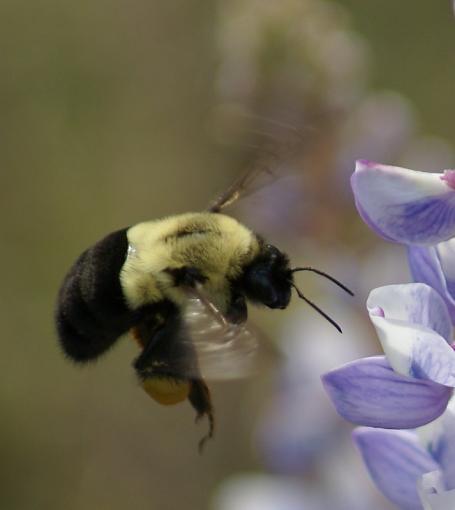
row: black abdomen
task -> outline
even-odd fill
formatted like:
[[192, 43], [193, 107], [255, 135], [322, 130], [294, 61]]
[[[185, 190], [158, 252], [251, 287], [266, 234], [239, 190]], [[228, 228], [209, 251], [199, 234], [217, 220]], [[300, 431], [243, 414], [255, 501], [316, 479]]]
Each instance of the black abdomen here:
[[56, 312], [56, 325], [61, 344], [66, 354], [76, 361], [83, 362], [96, 358], [111, 346], [117, 338], [132, 327], [136, 314], [128, 308], [125, 302], [120, 283], [119, 274], [127, 255], [128, 245], [127, 228], [112, 233], [87, 250], [79, 257], [66, 276], [59, 293]]

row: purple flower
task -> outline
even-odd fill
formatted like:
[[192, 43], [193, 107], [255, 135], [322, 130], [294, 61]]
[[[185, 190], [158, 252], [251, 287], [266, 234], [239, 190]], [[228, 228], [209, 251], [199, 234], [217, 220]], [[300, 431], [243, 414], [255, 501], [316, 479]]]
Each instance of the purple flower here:
[[399, 429], [404, 428], [413, 428], [431, 422], [443, 413], [452, 394], [451, 388], [425, 380], [402, 376], [394, 372], [384, 356], [378, 356], [358, 360], [345, 365], [322, 376], [323, 384], [337, 411], [343, 418], [356, 424], [375, 427]]
[[452, 331], [450, 317], [444, 302], [437, 292], [425, 284], [417, 283], [413, 284], [391, 285], [375, 289], [370, 293], [367, 303], [369, 314], [388, 360], [395, 372], [403, 375], [432, 381], [447, 386], [455, 387], [455, 352], [448, 343], [451, 337]]
[[[353, 435], [371, 477], [379, 489], [402, 510], [453, 510], [455, 506], [455, 404], [449, 404], [455, 385], [455, 353], [450, 343], [452, 339], [452, 326], [455, 322], [455, 268], [454, 264], [455, 240], [449, 240], [455, 233], [455, 170], [447, 170], [442, 174], [425, 173], [358, 160], [351, 182], [357, 207], [364, 221], [380, 235], [388, 240], [408, 244], [408, 256], [413, 278], [418, 283], [380, 287], [371, 292], [367, 302], [368, 311], [386, 356], [355, 361], [323, 376], [323, 382], [339, 413], [355, 423], [383, 428], [358, 428]], [[418, 433], [393, 429], [417, 427], [427, 423]]]
[[455, 491], [453, 490], [446, 491], [444, 485], [442, 472], [439, 470], [424, 474], [417, 483], [418, 491], [424, 510], [453, 510], [455, 507]]
[[421, 172], [359, 160], [356, 165], [356, 170], [352, 176], [351, 181], [357, 207], [364, 221], [376, 232], [387, 239], [408, 245], [408, 259], [414, 281], [429, 284], [443, 297], [450, 314], [451, 320], [455, 325], [455, 240], [447, 240], [455, 235], [455, 170], [447, 170], [443, 173], [433, 173]]
[[455, 170], [447, 170], [443, 173], [434, 173], [420, 172], [397, 167], [384, 165], [364, 160], [359, 160], [351, 179], [356, 205], [361, 216], [368, 225], [377, 233], [388, 240], [406, 244], [429, 245], [444, 241], [455, 236]]
[[435, 422], [414, 432], [377, 429], [362, 427], [356, 429], [353, 434], [354, 440], [362, 456], [371, 478], [382, 493], [402, 510], [453, 510], [455, 506], [455, 449], [455, 403], [452, 401], [445, 413]]
[[361, 453], [364, 462], [372, 479], [380, 491], [391, 501], [403, 510], [423, 510], [417, 488], [417, 483], [425, 473], [437, 471], [439, 467], [437, 463], [419, 442], [415, 432], [378, 429], [362, 427], [356, 429], [353, 434], [354, 440]]
[[440, 466], [443, 473], [443, 484], [447, 489], [451, 490], [455, 489], [455, 400], [452, 399], [449, 404], [445, 413], [437, 420], [433, 423], [419, 430], [419, 434], [422, 442]]
[[408, 253], [409, 264], [414, 281], [428, 284], [436, 290], [444, 300], [451, 316], [452, 323], [455, 323], [455, 238], [432, 246], [408, 246]]
[[356, 203], [361, 216], [372, 229], [387, 239], [408, 245], [408, 255], [411, 271], [414, 281], [429, 284], [443, 297], [450, 314], [452, 323], [455, 323], [455, 240], [447, 240], [455, 234], [455, 170], [448, 170], [439, 174], [414, 171], [360, 160], [356, 165], [356, 170], [353, 175], [351, 181]]
[[426, 285], [418, 284], [391, 285], [375, 289], [371, 292], [367, 302], [370, 318], [377, 332], [386, 356], [361, 359], [350, 363], [323, 375], [322, 381], [339, 414], [348, 420], [361, 425], [386, 428], [411, 428], [423, 425], [432, 421], [443, 413], [455, 387], [455, 353], [448, 343], [452, 329], [448, 312], [442, 299], [437, 292]]

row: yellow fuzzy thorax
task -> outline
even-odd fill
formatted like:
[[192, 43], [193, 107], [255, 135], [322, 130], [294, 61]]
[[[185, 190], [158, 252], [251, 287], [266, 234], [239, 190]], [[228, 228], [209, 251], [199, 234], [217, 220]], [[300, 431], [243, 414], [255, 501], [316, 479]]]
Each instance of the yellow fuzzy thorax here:
[[120, 274], [121, 285], [129, 306], [135, 308], [167, 298], [179, 305], [185, 303], [186, 297], [181, 290], [173, 285], [172, 277], [164, 270], [168, 268], [195, 267], [209, 280], [203, 286], [215, 304], [222, 310], [226, 307], [229, 294], [229, 280], [239, 276], [244, 266], [250, 262], [259, 251], [259, 243], [257, 237], [248, 229], [233, 218], [221, 214], [204, 212], [206, 213], [189, 213], [137, 224], [128, 230], [129, 252]]

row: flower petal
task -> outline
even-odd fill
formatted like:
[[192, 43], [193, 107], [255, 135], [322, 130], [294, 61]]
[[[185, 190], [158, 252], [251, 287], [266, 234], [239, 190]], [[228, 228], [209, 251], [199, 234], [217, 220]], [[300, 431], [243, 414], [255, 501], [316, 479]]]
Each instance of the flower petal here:
[[438, 469], [438, 465], [419, 443], [415, 434], [407, 431], [395, 431], [379, 429], [359, 428], [354, 431], [353, 436], [355, 442], [358, 447], [372, 479], [381, 492], [391, 501], [397, 505], [403, 510], [418, 510], [423, 508], [421, 504], [417, 489], [417, 483], [424, 474]]
[[442, 414], [452, 393], [451, 389], [431, 382], [402, 376], [394, 372], [384, 356], [376, 356], [355, 361], [322, 375], [322, 382], [338, 413], [347, 420], [360, 425], [388, 428], [412, 428], [423, 425], [433, 420]]
[[445, 386], [455, 387], [455, 353], [443, 338], [437, 334], [420, 326], [406, 326], [396, 321], [386, 319], [379, 317], [373, 317], [372, 321], [377, 331], [381, 344], [389, 362], [396, 372], [403, 375], [420, 379], [427, 379]]
[[351, 180], [357, 208], [364, 221], [377, 233], [388, 240], [409, 244], [435, 244], [455, 236], [455, 194], [452, 185], [452, 175], [450, 171], [443, 174], [420, 172], [397, 167], [384, 165], [359, 159], [356, 164], [356, 168]]
[[[371, 291], [367, 301], [367, 307], [372, 318], [378, 315], [401, 322], [405, 325], [419, 325], [434, 331], [446, 339], [450, 339], [452, 334], [452, 325], [450, 317], [444, 302], [440, 295], [428, 285], [420, 283], [389, 285], [377, 288]], [[378, 313], [378, 308], [382, 309], [382, 313]]]
[[425, 284], [417, 284], [394, 285], [378, 288], [371, 292], [367, 302], [371, 320], [376, 329], [381, 343], [388, 360], [395, 371], [403, 375], [424, 379], [429, 379], [440, 384], [455, 387], [455, 353], [444, 338], [450, 338], [451, 332], [451, 323], [447, 308], [438, 293]]
[[442, 269], [446, 277], [448, 284], [449, 290], [455, 290], [455, 264], [454, 260], [455, 254], [455, 240], [451, 240], [439, 243], [437, 246], [438, 255], [440, 259]]
[[446, 491], [444, 485], [444, 481], [440, 470], [424, 474], [418, 483], [418, 492], [425, 510], [453, 510], [455, 507], [455, 490]]
[[411, 271], [414, 281], [428, 284], [438, 292], [444, 300], [448, 309], [453, 325], [455, 322], [455, 240], [450, 240], [431, 247], [415, 246], [408, 247], [408, 258]]
[[442, 477], [444, 484], [447, 489], [455, 489], [455, 400], [452, 399], [443, 415], [433, 423], [419, 430], [419, 434], [423, 443], [425, 443], [428, 450], [441, 467], [442, 473]]

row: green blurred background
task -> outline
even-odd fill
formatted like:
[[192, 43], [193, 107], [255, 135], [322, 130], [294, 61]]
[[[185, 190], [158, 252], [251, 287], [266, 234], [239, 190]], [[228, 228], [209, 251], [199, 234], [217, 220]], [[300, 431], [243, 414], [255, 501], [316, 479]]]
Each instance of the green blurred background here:
[[[0, 150], [2, 239], [2, 324], [0, 452], [0, 508], [5, 509], [143, 509], [210, 508], [213, 491], [227, 476], [240, 471], [262, 469], [260, 458], [252, 444], [252, 431], [274, 383], [269, 371], [255, 380], [213, 385], [218, 424], [217, 437], [199, 457], [196, 446], [207, 425], [194, 425], [194, 415], [188, 404], [166, 409], [155, 404], [138, 388], [130, 363], [137, 351], [133, 343], [125, 339], [94, 367], [73, 367], [61, 354], [53, 327], [54, 298], [64, 273], [82, 250], [110, 231], [144, 220], [178, 212], [202, 209], [261, 149], [248, 148], [254, 128], [241, 116], [224, 116], [226, 104], [281, 122], [280, 111], [300, 111], [299, 94], [291, 94], [286, 108], [269, 108], [287, 82], [266, 78], [279, 68], [274, 61], [286, 60], [293, 47], [278, 44], [280, 37], [270, 31], [271, 45], [262, 66], [263, 80], [244, 102], [223, 89], [226, 72], [219, 74], [230, 45], [221, 43], [231, 2], [93, 0], [89, 2], [1, 0], [0, 7]], [[417, 114], [416, 129], [455, 142], [453, 102], [455, 27], [449, 2], [341, 0], [332, 4], [332, 23], [339, 23], [363, 45], [369, 76], [366, 90], [391, 89], [406, 96]], [[291, 253], [300, 251], [300, 236], [311, 239], [312, 255], [322, 249], [364, 252], [375, 246], [375, 238], [359, 223], [349, 199], [337, 206], [346, 222], [332, 218], [326, 176], [330, 174], [333, 123], [323, 100], [310, 102], [303, 117], [284, 115], [285, 120], [304, 129], [308, 110], [320, 108], [330, 120], [319, 122], [324, 114], [311, 112], [309, 126], [317, 125], [318, 151], [305, 150], [295, 158], [318, 158], [319, 165], [304, 165], [316, 218], [311, 226], [293, 225], [284, 243]], [[258, 314], [257, 321], [275, 335], [288, 312], [279, 315]], [[250, 34], [247, 17], [240, 37], [231, 32], [232, 46], [241, 56], [243, 39]], [[295, 75], [287, 72], [286, 79], [297, 89], [305, 61]], [[343, 120], [349, 117], [352, 102], [341, 107]], [[249, 2], [236, 1], [236, 17]], [[255, 16], [260, 17], [265, 2], [256, 2]], [[287, 2], [276, 2], [275, 11], [288, 9]], [[239, 65], [237, 79], [249, 70]], [[314, 34], [322, 43], [327, 34]], [[286, 34], [286, 22], [277, 28]], [[290, 62], [298, 62], [298, 56], [290, 55]]]

